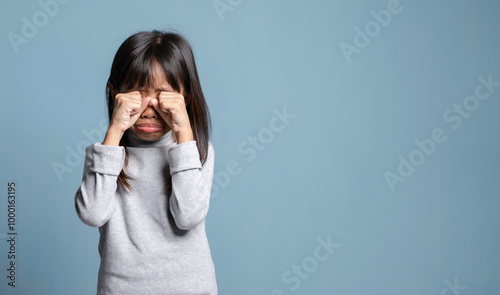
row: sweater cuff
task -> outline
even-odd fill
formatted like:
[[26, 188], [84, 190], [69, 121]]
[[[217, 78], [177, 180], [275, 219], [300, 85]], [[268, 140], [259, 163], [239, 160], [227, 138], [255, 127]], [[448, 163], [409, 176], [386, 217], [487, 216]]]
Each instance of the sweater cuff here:
[[202, 167], [199, 157], [200, 157], [196, 142], [195, 140], [175, 145], [168, 150], [168, 155], [171, 175], [177, 172], [189, 169], [201, 169]]
[[105, 145], [99, 142], [92, 145], [92, 157], [93, 161], [89, 171], [105, 174], [111, 175], [118, 176], [122, 170], [124, 166], [125, 156], [125, 150], [123, 146], [119, 146]]

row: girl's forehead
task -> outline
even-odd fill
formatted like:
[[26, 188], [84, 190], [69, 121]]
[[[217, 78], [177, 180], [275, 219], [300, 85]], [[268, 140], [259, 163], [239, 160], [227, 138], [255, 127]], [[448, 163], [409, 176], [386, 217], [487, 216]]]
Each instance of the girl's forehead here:
[[151, 89], [165, 91], [173, 91], [173, 88], [168, 81], [163, 73], [149, 73], [142, 82], [141, 80], [143, 79], [138, 79], [137, 83], [134, 85], [129, 85], [129, 88], [132, 88], [136, 90], [142, 90]]
[[[129, 91], [133, 91], [138, 90], [147, 91], [151, 90], [156, 92], [157, 91], [176, 92], [172, 86], [167, 78], [167, 71], [163, 68], [161, 64], [157, 62], [152, 62], [148, 70], [146, 71], [132, 71], [128, 76], [128, 84], [123, 86]], [[183, 93], [183, 87], [179, 80], [180, 93]], [[136, 79], [133, 79], [130, 75], [134, 76], [134, 72], [137, 74]], [[131, 84], [134, 83], [135, 85]]]
[[162, 89], [173, 90], [173, 88], [165, 77], [160, 77], [157, 75], [148, 76], [143, 86], [138, 88], [147, 89]]

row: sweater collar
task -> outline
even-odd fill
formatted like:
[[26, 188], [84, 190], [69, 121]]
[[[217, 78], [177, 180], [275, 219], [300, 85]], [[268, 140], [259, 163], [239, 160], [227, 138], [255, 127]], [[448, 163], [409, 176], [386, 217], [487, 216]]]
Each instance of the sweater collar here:
[[139, 137], [135, 134], [129, 129], [124, 132], [123, 139], [123, 145], [131, 147], [153, 147], [164, 146], [169, 145], [175, 142], [173, 135], [173, 131], [172, 129], [164, 135], [158, 139], [152, 141], [143, 139]]

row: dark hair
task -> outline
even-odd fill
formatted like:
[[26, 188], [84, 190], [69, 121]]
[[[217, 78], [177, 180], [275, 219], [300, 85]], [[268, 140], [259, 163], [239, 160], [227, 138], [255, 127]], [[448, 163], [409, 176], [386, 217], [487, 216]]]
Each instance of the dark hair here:
[[[152, 31], [144, 31], [133, 34], [122, 43], [115, 55], [106, 87], [106, 92], [109, 122], [111, 124], [114, 107], [114, 96], [123, 89], [150, 87], [155, 80], [153, 76], [155, 63], [160, 65], [169, 83], [175, 91], [183, 94], [191, 126], [193, 130], [193, 136], [198, 148], [202, 165], [206, 162], [211, 129], [211, 123], [209, 111], [200, 84], [192, 50], [188, 40], [178, 33], [154, 30]], [[125, 145], [125, 165], [118, 178], [123, 187], [133, 190], [127, 180], [132, 178], [124, 172], [128, 162], [128, 152]], [[123, 137], [119, 146], [124, 146]]]

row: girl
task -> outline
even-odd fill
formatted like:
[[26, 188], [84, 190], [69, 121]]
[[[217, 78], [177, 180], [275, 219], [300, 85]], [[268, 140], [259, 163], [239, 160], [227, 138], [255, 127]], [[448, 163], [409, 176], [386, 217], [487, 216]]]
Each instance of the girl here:
[[139, 32], [126, 39], [115, 55], [106, 89], [109, 119], [110, 123], [103, 142], [94, 143], [86, 148], [86, 157], [81, 185], [75, 195], [75, 209], [82, 222], [90, 226], [99, 228], [100, 237], [98, 249], [101, 259], [98, 276], [97, 295], [156, 294], [217, 294], [215, 271], [205, 230], [205, 218], [208, 212], [214, 165], [214, 149], [209, 139], [210, 131], [210, 117], [198, 77], [193, 54], [188, 41], [179, 34], [154, 30], [150, 32]]

